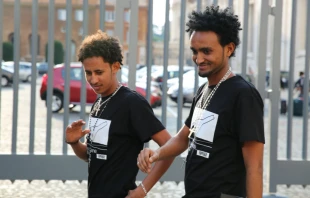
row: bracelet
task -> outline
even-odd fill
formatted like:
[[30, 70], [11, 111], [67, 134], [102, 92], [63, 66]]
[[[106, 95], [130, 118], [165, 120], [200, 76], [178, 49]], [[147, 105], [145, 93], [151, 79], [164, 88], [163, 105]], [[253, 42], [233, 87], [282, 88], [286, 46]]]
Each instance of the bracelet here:
[[75, 142], [68, 142], [66, 139], [65, 141], [66, 143], [70, 145], [74, 145], [78, 143], [80, 141], [78, 140]]
[[146, 196], [148, 192], [147, 191], [144, 186], [142, 182], [140, 183], [142, 184], [140, 184], [145, 194]]

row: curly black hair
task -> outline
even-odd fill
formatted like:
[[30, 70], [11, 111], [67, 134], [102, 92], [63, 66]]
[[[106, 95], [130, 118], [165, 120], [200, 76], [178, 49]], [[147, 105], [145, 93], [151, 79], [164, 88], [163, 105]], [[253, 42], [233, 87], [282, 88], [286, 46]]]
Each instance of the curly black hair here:
[[[238, 20], [238, 16], [233, 13], [230, 8], [225, 8], [227, 9], [222, 10], [217, 6], [211, 5], [213, 6], [207, 6], [203, 12], [192, 11], [192, 13], [188, 16], [189, 20], [186, 24], [187, 27], [186, 32], [189, 32], [190, 37], [194, 31], [211, 31], [217, 34], [219, 38], [219, 42], [223, 47], [232, 42], [235, 44], [235, 49], [240, 43], [239, 34], [239, 30], [243, 30], [240, 27], [240, 23]], [[236, 55], [234, 51], [231, 55], [232, 56]]]
[[81, 62], [88, 58], [95, 57], [101, 57], [105, 60], [104, 61], [109, 63], [112, 64], [116, 62], [119, 62], [122, 66], [122, 59], [123, 59], [121, 47], [118, 39], [114, 37], [109, 36], [104, 32], [100, 30], [99, 30], [94, 34], [90, 35], [85, 38], [80, 46], [78, 54], [78, 60]]

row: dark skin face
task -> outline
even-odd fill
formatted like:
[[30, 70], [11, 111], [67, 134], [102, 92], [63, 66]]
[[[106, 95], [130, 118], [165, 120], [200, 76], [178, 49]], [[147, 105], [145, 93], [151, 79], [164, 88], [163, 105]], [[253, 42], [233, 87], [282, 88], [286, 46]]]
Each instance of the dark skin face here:
[[[210, 85], [214, 85], [218, 83], [226, 73], [228, 71], [229, 67], [228, 63], [230, 55], [234, 52], [235, 46], [232, 42], [223, 47], [219, 42], [219, 38], [215, 32], [209, 31], [194, 31], [190, 38], [190, 47], [193, 53], [192, 58], [196, 64], [198, 68], [198, 72], [199, 76], [203, 77], [207, 77]], [[234, 74], [232, 74], [228, 77], [230, 77]]]
[[117, 73], [120, 68], [120, 63], [116, 62], [112, 64], [105, 62], [103, 58], [101, 57], [90, 57], [92, 58], [87, 58], [82, 62], [84, 67], [85, 75], [87, 81], [96, 93], [101, 95], [103, 97], [107, 96], [111, 94], [115, 91], [119, 84], [117, 77]]

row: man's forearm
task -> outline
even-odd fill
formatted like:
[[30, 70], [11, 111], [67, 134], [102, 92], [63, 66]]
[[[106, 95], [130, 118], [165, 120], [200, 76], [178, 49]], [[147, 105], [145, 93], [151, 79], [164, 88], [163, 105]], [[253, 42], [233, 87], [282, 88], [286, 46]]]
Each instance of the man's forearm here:
[[263, 172], [262, 167], [261, 169], [253, 170], [247, 170], [246, 179], [246, 184], [247, 198], [261, 198], [263, 193], [263, 177], [262, 179]]
[[143, 185], [144, 185], [147, 191], [148, 192], [156, 183], [168, 169], [172, 163], [174, 159], [173, 157], [172, 159], [168, 159], [159, 161], [155, 164], [151, 171], [143, 181]]
[[178, 156], [179, 155], [187, 149], [188, 145], [188, 139], [182, 138], [181, 137], [177, 135], [169, 140], [165, 145], [159, 148], [157, 152], [159, 153], [159, 159], [157, 160], [161, 160]]
[[76, 155], [76, 156], [85, 161], [88, 161], [87, 156], [87, 147], [85, 143], [81, 143], [80, 141], [76, 144], [71, 145], [71, 146], [73, 150]]

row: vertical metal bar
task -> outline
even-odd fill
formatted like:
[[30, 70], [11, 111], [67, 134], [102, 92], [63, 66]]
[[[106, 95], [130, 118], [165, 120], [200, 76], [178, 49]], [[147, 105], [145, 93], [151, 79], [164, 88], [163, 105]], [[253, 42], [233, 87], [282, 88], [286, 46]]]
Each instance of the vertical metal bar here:
[[146, 62], [147, 72], [146, 91], [146, 99], [150, 102], [151, 93], [150, 89], [151, 81], [151, 74], [152, 62], [153, 56], [152, 58], [153, 48], [153, 44], [152, 40], [153, 36], [153, 0], [149, 0], [148, 3], [148, 15], [147, 34], [147, 53]]
[[265, 85], [266, 66], [266, 62], [267, 54], [266, 55], [267, 48], [267, 44], [268, 22], [269, 8], [268, 1], [261, 1], [261, 5], [260, 28], [258, 46], [258, 60], [257, 65], [259, 66], [258, 69], [257, 88], [262, 98], [264, 99], [266, 98]]
[[[72, 20], [72, 4], [71, 0], [67, 0], [66, 3], [66, 33], [65, 37], [66, 47], [65, 52], [66, 50], [65, 63], [65, 67], [64, 69], [65, 73], [64, 100], [64, 115], [63, 120], [64, 118], [63, 125], [63, 131], [64, 131], [63, 135], [63, 139], [65, 140], [66, 136], [65, 131], [67, 126], [69, 122], [69, 109], [70, 89], [70, 74], [71, 66], [70, 68], [71, 56], [71, 32], [72, 24], [71, 26]], [[63, 140], [63, 154], [67, 154], [67, 144]], [[81, 72], [83, 75], [83, 68]]]
[[[0, 1], [0, 62], [1, 60], [0, 66], [2, 66], [2, 62], [3, 58], [2, 53], [3, 55], [3, 1]], [[1, 101], [2, 97], [1, 92], [2, 94], [1, 88], [2, 90], [1, 82], [0, 84], [0, 116], [1, 114]], [[2, 79], [2, 71], [0, 68], [0, 76]], [[1, 136], [1, 126], [0, 128], [0, 138]], [[1, 125], [1, 118], [0, 120], [0, 127]]]
[[48, 78], [47, 97], [47, 101], [46, 99], [47, 105], [47, 117], [46, 138], [46, 154], [50, 154], [51, 152], [51, 138], [52, 118], [51, 120], [52, 114], [52, 107], [51, 105], [53, 93], [53, 86], [52, 88], [54, 76], [53, 72], [54, 64], [54, 15], [55, 9], [54, 0], [50, 0], [49, 2], [48, 13]]
[[32, 68], [31, 89], [31, 102], [30, 107], [31, 105], [30, 112], [30, 127], [29, 148], [29, 154], [33, 154], [34, 152], [34, 147], [35, 127], [35, 113], [36, 107], [35, 109], [36, 103], [36, 89], [37, 71], [36, 60], [38, 52], [38, 0], [33, 0], [32, 3], [32, 25], [31, 44], [32, 64]]
[[186, 4], [186, 0], [182, 0], [181, 3], [181, 8], [180, 27], [180, 36], [179, 55], [179, 82], [178, 101], [178, 112], [177, 129], [180, 129], [182, 126], [182, 116], [183, 98], [183, 85], [184, 61], [184, 42], [185, 36], [184, 38], [185, 32], [185, 20]]
[[305, 67], [305, 77], [303, 91], [304, 91], [303, 96], [303, 139], [302, 154], [302, 158], [305, 160], [307, 160], [307, 155], [308, 143], [307, 145], [308, 140], [307, 139], [308, 125], [309, 101], [309, 81], [310, 53], [310, 6], [310, 1], [307, 1], [307, 23], [306, 36], [307, 34], [306, 41], [306, 48]]
[[170, 5], [170, 1], [168, 0], [166, 0], [165, 18], [164, 35], [164, 51], [163, 56], [164, 54], [163, 65], [163, 77], [162, 90], [163, 94], [162, 105], [162, 109], [161, 122], [162, 122], [164, 126], [166, 126], [167, 120], [167, 86], [168, 70], [167, 72], [169, 53], [169, 40], [170, 26], [169, 15]]
[[[86, 80], [85, 75], [81, 75], [82, 76], [81, 81], [81, 93], [80, 91], [81, 105], [80, 118], [83, 120], [85, 120], [86, 115], [86, 111], [85, 110], [87, 97], [86, 88]], [[88, 23], [89, 25], [88, 18], [88, 0], [83, 0], [83, 35], [84, 39], [88, 34]], [[82, 66], [81, 70], [82, 74], [84, 73], [84, 70]], [[85, 126], [82, 127], [85, 128]]]
[[117, 0], [116, 0], [115, 11], [115, 34], [118, 38], [121, 44], [122, 44], [124, 39], [123, 32], [123, 27], [124, 19], [123, 15], [124, 11], [124, 7], [129, 7], [129, 1]]
[[279, 111], [280, 89], [280, 85], [279, 81], [280, 77], [281, 52], [281, 43], [282, 21], [282, 0], [276, 0], [276, 6], [274, 9], [275, 14], [274, 25], [274, 33], [273, 38], [274, 42], [273, 46], [272, 59], [272, 87], [273, 91], [270, 98], [271, 102], [270, 111], [271, 109], [270, 116], [270, 132], [271, 130], [270, 137], [270, 184], [269, 189], [272, 193], [276, 192], [276, 188], [277, 180], [276, 182], [277, 175], [276, 171], [278, 158], [277, 156], [278, 148], [278, 135], [279, 115]]
[[228, 1], [229, 8], [230, 6], [233, 11], [233, 0], [228, 0]]
[[106, 9], [105, 11], [106, 7], [105, 5], [106, 1], [104, 0], [100, 0], [100, 11], [99, 9], [100, 15], [100, 28], [103, 32], [105, 29], [105, 17]]
[[134, 69], [129, 69], [128, 83], [128, 87], [134, 90], [136, 89], [136, 84], [135, 86], [136, 80], [136, 69], [137, 61], [138, 41], [138, 12], [139, 14], [138, 5], [138, 0], [131, 0], [130, 7], [130, 23], [129, 32], [130, 38], [128, 42], [129, 44], [129, 56], [128, 58], [129, 68], [136, 68]]
[[20, 50], [20, 0], [15, 0], [14, 5], [14, 68], [13, 91], [14, 89], [13, 96], [13, 110], [12, 135], [12, 154], [16, 154], [17, 136], [18, 115], [18, 107], [19, 77], [19, 69], [20, 53], [19, 48]]
[[[123, 44], [124, 36], [124, 8], [126, 8], [130, 7], [130, 1], [116, 0], [115, 9], [115, 34], [118, 38], [121, 44]], [[117, 74], [117, 78], [120, 79], [121, 79], [121, 69]]]
[[[198, 68], [195, 63], [194, 67], [195, 71], [195, 76], [194, 89], [194, 93], [196, 93], [199, 87], [199, 81], [198, 72]], [[202, 2], [201, 0], [197, 0], [197, 12], [201, 12], [202, 6]]]
[[291, 159], [292, 146], [291, 141], [292, 143], [292, 128], [293, 128], [292, 124], [293, 116], [292, 117], [293, 111], [293, 93], [294, 83], [293, 79], [294, 79], [295, 59], [295, 54], [296, 34], [296, 24], [297, 4], [297, 0], [292, 0], [292, 9], [291, 30], [291, 34], [290, 39], [291, 37], [290, 46], [290, 56], [289, 77], [288, 98], [288, 109], [287, 130], [287, 159]]
[[247, 55], [248, 36], [248, 27], [249, 5], [249, 0], [244, 0], [244, 11], [243, 28], [243, 32], [242, 49], [242, 66], [241, 71], [242, 76], [246, 79]]
[[213, 0], [213, 5], [217, 6], [218, 4], [218, 0]]

